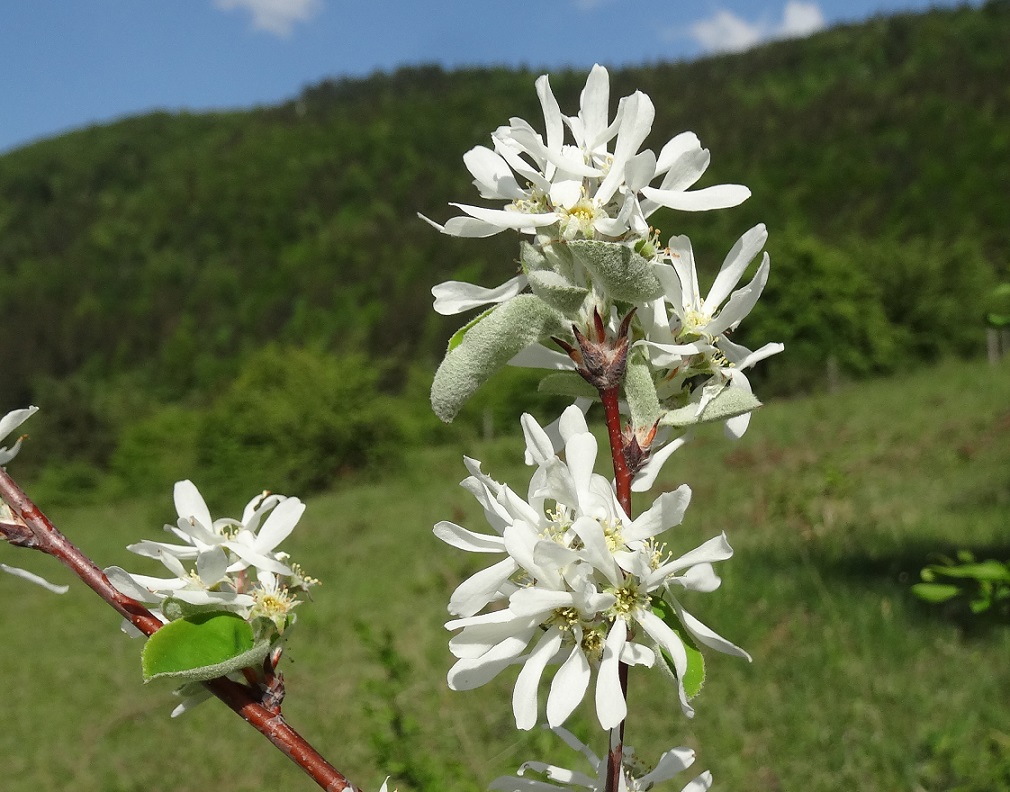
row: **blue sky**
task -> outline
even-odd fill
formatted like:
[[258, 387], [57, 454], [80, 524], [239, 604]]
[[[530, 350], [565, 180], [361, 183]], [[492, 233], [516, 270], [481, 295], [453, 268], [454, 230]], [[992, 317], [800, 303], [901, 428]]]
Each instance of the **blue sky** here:
[[824, 26], [860, 20], [876, 14], [960, 4], [953, 0], [691, 0], [541, 0], [535, 4], [481, 2], [477, 0], [372, 0], [352, 3], [339, 0], [13, 0], [0, 6], [0, 56], [4, 77], [0, 84], [0, 152], [71, 129], [156, 109], [223, 109], [275, 103], [293, 97], [302, 87], [331, 76], [362, 75], [407, 64], [436, 62], [446, 66], [498, 64], [551, 68], [566, 66], [587, 68], [597, 61], [609, 66], [695, 58], [717, 50], [740, 50], [770, 38], [806, 35]]

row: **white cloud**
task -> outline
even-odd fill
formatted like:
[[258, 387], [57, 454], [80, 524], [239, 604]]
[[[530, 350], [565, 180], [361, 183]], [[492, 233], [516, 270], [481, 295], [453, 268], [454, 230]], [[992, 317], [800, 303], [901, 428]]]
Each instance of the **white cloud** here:
[[781, 21], [775, 25], [762, 20], [750, 22], [726, 10], [719, 10], [712, 17], [693, 23], [689, 29], [689, 35], [708, 52], [735, 52], [742, 51], [768, 40], [807, 36], [825, 27], [825, 20], [818, 3], [799, 0], [788, 0], [784, 8]]
[[746, 50], [759, 42], [766, 36], [762, 25], [749, 23], [731, 12], [721, 9], [712, 17], [692, 24], [689, 30], [690, 34], [705, 50], [715, 52], [732, 52]]
[[281, 37], [289, 36], [295, 23], [306, 22], [322, 9], [322, 0], [213, 0], [215, 7], [223, 10], [242, 9], [248, 10], [252, 15], [253, 27]]
[[785, 6], [782, 24], [779, 31], [778, 37], [782, 38], [805, 37], [824, 28], [825, 20], [822, 11], [816, 2], [802, 2], [798, 0], [790, 0]]

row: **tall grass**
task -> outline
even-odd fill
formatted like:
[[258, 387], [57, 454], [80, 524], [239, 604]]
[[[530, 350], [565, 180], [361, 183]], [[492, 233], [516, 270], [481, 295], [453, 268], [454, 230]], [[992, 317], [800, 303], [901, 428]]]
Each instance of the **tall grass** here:
[[[721, 566], [721, 591], [686, 603], [693, 613], [753, 654], [755, 663], [709, 654], [709, 681], [696, 702], [697, 718], [685, 720], [666, 681], [656, 672], [632, 673], [628, 740], [647, 761], [674, 744], [698, 748], [699, 766], [712, 769], [718, 791], [1010, 791], [1010, 632], [963, 623], [910, 597], [909, 588], [932, 553], [965, 546], [981, 557], [1010, 557], [1010, 365], [986, 368], [975, 362], [951, 362], [904, 377], [863, 383], [835, 393], [770, 404], [757, 413], [744, 440], [731, 444], [717, 429], [701, 433], [667, 464], [660, 486], [690, 483], [695, 495], [684, 524], [666, 537], [671, 550], [686, 549], [725, 529], [737, 555]], [[433, 523], [448, 518], [482, 531], [479, 507], [455, 484], [463, 477], [462, 452], [480, 458], [490, 475], [525, 489], [521, 442], [513, 437], [466, 448], [409, 448], [404, 465], [381, 480], [352, 483], [312, 499], [288, 550], [325, 584], [302, 610], [287, 653], [285, 715], [357, 784], [374, 790], [390, 770], [401, 790], [483, 789], [489, 780], [531, 758], [571, 759], [549, 734], [516, 732], [509, 707], [514, 670], [480, 692], [451, 693], [443, 677], [451, 661], [443, 628], [448, 594], [480, 562], [443, 546], [430, 534]], [[5, 637], [0, 652], [6, 676], [0, 767], [3, 790], [73, 789], [77, 792], [310, 789], [312, 783], [226, 709], [211, 702], [173, 722], [170, 687], [140, 684], [139, 643], [117, 632], [117, 617], [80, 585], [62, 598], [0, 575]], [[159, 499], [51, 509], [50, 517], [102, 565], [117, 563], [143, 571], [123, 548], [174, 518], [169, 481]], [[1, 547], [2, 560], [28, 566], [61, 581], [67, 576], [42, 559]], [[589, 712], [578, 712], [572, 728], [603, 750]]]

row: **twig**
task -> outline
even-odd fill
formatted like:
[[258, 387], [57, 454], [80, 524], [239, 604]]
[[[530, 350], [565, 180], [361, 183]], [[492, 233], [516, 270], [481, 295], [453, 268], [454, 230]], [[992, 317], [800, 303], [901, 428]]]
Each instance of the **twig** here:
[[[4, 469], [0, 468], [0, 498], [7, 503], [18, 523], [0, 523], [0, 534], [13, 545], [34, 549], [54, 557], [66, 566], [105, 601], [146, 636], [150, 636], [162, 626], [162, 622], [141, 603], [116, 590], [102, 571], [94, 562], [64, 536], [25, 494]], [[267, 738], [271, 743], [300, 767], [323, 789], [329, 792], [354, 791], [353, 785], [295, 730], [288, 725], [278, 710], [263, 705], [252, 689], [224, 677], [202, 683], [219, 699]]]

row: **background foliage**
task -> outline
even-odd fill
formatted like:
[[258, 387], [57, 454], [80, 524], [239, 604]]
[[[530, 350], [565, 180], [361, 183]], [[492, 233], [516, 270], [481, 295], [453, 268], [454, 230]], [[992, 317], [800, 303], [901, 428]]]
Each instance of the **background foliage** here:
[[[129, 454], [119, 446], [173, 425], [180, 437], [203, 436], [197, 458], [227, 464], [224, 450], [210, 448], [226, 404], [246, 399], [236, 389], [261, 385], [251, 371], [264, 366], [291, 372], [301, 346], [340, 357], [367, 354], [389, 362], [381, 377], [359, 383], [374, 392], [421, 397], [416, 371], [428, 372], [460, 319], [439, 317], [430, 310], [430, 286], [453, 276], [494, 285], [514, 271], [518, 245], [512, 234], [479, 241], [448, 240], [428, 228], [414, 213], [445, 220], [451, 200], [478, 200], [460, 156], [513, 114], [539, 123], [533, 71], [416, 67], [362, 79], [325, 81], [279, 107], [219, 114], [151, 114], [33, 144], [0, 157], [0, 331], [15, 342], [0, 347], [0, 408], [43, 402], [50, 419], [36, 431], [39, 445], [68, 458], [64, 479], [81, 483]], [[703, 267], [713, 273], [735, 238], [756, 221], [769, 224], [773, 274], [767, 297], [739, 333], [744, 343], [784, 340], [788, 351], [757, 370], [763, 394], [797, 392], [833, 379], [902, 370], [948, 354], [977, 354], [983, 347], [982, 300], [1010, 262], [1010, 96], [1005, 87], [1010, 64], [1010, 4], [997, 0], [984, 6], [884, 18], [692, 63], [658, 64], [613, 73], [613, 97], [641, 88], [658, 107], [653, 147], [688, 127], [714, 152], [711, 182], [739, 181], [753, 188], [753, 198], [732, 212], [654, 216], [664, 235], [689, 232]], [[584, 73], [551, 74], [562, 108], [576, 107]], [[345, 443], [328, 469], [368, 464], [370, 454]], [[471, 411], [473, 431], [484, 431], [485, 415]], [[271, 389], [273, 406], [282, 409], [284, 388]], [[499, 393], [493, 412], [509, 409]], [[385, 438], [391, 427], [369, 427]], [[257, 350], [279, 344], [266, 358]]]

